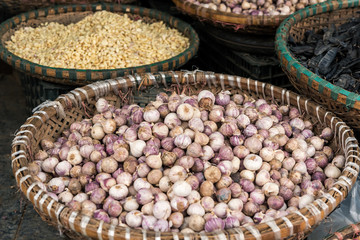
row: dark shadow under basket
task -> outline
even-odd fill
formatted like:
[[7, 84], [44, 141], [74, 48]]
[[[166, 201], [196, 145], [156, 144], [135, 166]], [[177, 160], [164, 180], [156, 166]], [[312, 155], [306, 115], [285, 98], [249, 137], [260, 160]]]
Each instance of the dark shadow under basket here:
[[288, 76], [291, 82], [298, 91], [307, 96], [312, 98], [316, 102], [322, 105], [332, 112], [341, 117], [351, 127], [358, 131], [360, 130], [360, 95], [346, 90], [340, 87], [334, 85], [309, 70], [299, 63], [291, 53], [288, 47], [288, 40], [289, 36], [293, 37], [296, 42], [303, 40], [305, 32], [309, 30], [316, 31], [325, 27], [330, 27], [333, 23], [337, 26], [346, 22], [353, 17], [360, 17], [359, 10], [360, 12], [359, 0], [345, 0], [343, 1], [330, 1], [315, 5], [301, 10], [295, 13], [285, 20], [280, 26], [277, 31], [276, 38], [276, 51], [282, 67]]
[[43, 102], [47, 100], [52, 100], [56, 99], [59, 95], [64, 94], [77, 87], [72, 85], [67, 85], [56, 83], [45, 81], [26, 74], [22, 74], [18, 72], [15, 72], [15, 75], [20, 79], [22, 87], [24, 92], [26, 104], [26, 112], [31, 115], [32, 110]]
[[[278, 60], [274, 54], [274, 50], [271, 56], [265, 55], [263, 51], [261, 54], [251, 50], [256, 48], [253, 46], [244, 46], [244, 50], [247, 47], [247, 52], [235, 50], [227, 46], [221, 44], [214, 39], [214, 35], [209, 33], [208, 29], [199, 28], [200, 23], [196, 23], [194, 27], [197, 31], [201, 40], [201, 47], [198, 53], [200, 59], [203, 59], [202, 63], [208, 68], [216, 72], [222, 72], [233, 75], [237, 75], [268, 83], [285, 88], [291, 87], [291, 84], [281, 68]], [[262, 50], [264, 49], [259, 47], [258, 51]]]
[[[75, 90], [41, 106], [20, 128], [14, 139], [12, 147], [12, 167], [17, 183], [21, 190], [32, 203], [42, 218], [50, 224], [57, 226], [70, 236], [77, 239], [88, 239], [87, 237], [98, 239], [187, 239], [265, 239], [265, 240], [286, 238], [291, 239], [297, 239], [302, 238], [311, 232], [315, 226], [337, 207], [346, 197], [356, 180], [360, 165], [358, 143], [353, 134], [352, 130], [340, 119], [320, 106], [290, 91], [268, 84], [236, 76], [197, 71], [192, 72], [185, 71], [179, 72], [148, 73], [141, 75], [141, 81], [137, 83], [131, 80], [133, 76], [97, 82]], [[239, 92], [255, 99], [264, 98], [269, 102], [294, 106], [304, 113], [304, 117], [314, 123], [314, 130], [318, 135], [321, 128], [326, 126], [331, 127], [335, 135], [329, 146], [335, 151], [346, 155], [347, 163], [339, 179], [329, 191], [321, 196], [317, 200], [303, 208], [284, 217], [258, 225], [242, 227], [209, 233], [186, 234], [173, 232], [167, 232], [163, 233], [115, 226], [83, 215], [54, 200], [43, 191], [29, 173], [27, 166], [32, 161], [34, 153], [39, 150], [39, 144], [42, 139], [47, 138], [56, 139], [64, 129], [69, 127], [71, 123], [81, 120], [94, 113], [96, 98], [103, 97], [116, 107], [121, 107], [124, 103], [123, 93], [133, 94], [128, 100], [143, 106], [155, 99], [156, 93], [171, 88], [180, 90], [183, 86], [186, 94], [195, 94], [204, 89], [208, 89], [215, 93], [223, 89], [231, 90], [233, 94]]]
[[265, 34], [273, 35], [276, 31], [276, 29], [280, 24], [287, 16], [286, 15], [268, 16], [261, 16], [247, 15], [231, 13], [224, 12], [211, 9], [192, 3], [186, 0], [172, 0], [180, 11], [198, 19], [202, 22], [204, 21], [213, 25], [217, 27], [229, 29], [238, 32], [258, 34], [264, 35]]

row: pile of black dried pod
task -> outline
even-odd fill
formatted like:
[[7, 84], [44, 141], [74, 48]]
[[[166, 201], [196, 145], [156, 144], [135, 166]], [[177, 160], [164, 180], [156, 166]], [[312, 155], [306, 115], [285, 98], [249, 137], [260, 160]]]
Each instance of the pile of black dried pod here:
[[328, 28], [326, 27], [316, 32], [310, 30], [305, 33], [304, 39], [300, 42], [296, 43], [291, 36], [289, 39], [290, 50], [303, 66], [304, 66], [328, 81], [347, 90], [358, 93], [360, 92], [360, 18], [352, 18], [346, 23], [339, 26], [332, 25]]

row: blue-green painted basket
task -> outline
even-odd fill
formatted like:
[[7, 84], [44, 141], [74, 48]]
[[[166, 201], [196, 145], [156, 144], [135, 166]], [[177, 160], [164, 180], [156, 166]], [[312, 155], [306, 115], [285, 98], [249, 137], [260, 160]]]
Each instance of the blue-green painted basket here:
[[293, 37], [295, 41], [300, 41], [304, 39], [304, 35], [307, 30], [318, 30], [333, 24], [338, 25], [343, 24], [353, 17], [360, 17], [360, 13], [359, 0], [340, 0], [338, 1], [329, 1], [311, 6], [296, 12], [290, 16], [281, 24], [277, 30], [275, 48], [282, 67], [288, 76], [291, 82], [299, 92], [311, 98], [317, 103], [322, 105], [346, 121], [346, 123], [356, 130], [360, 130], [360, 95], [346, 90], [332, 84], [311, 71], [300, 64], [290, 52], [287, 44], [289, 36]]

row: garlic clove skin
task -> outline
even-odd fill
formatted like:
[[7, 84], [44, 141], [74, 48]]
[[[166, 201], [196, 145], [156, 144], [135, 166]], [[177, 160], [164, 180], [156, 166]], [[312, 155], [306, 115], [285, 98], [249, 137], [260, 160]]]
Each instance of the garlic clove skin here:
[[130, 146], [130, 152], [132, 156], [136, 157], [140, 157], [143, 153], [144, 147], [145, 149], [146, 143], [142, 140], [137, 140], [133, 142], [128, 142], [128, 143]]

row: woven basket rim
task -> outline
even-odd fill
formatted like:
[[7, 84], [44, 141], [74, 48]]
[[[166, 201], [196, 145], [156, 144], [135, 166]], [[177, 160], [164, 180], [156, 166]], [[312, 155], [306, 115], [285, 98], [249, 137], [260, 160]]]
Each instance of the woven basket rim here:
[[[292, 54], [289, 50], [287, 44], [289, 32], [292, 26], [304, 19], [314, 16], [319, 13], [324, 13], [349, 8], [359, 7], [359, 0], [339, 0], [337, 1], [329, 1], [313, 5], [300, 10], [291, 15], [283, 21], [277, 30], [275, 38], [275, 48], [281, 65], [290, 72], [291, 68], [296, 70], [296, 79], [303, 84], [307, 84], [311, 88], [317, 91], [321, 94], [326, 91], [331, 93], [329, 97], [335, 101], [349, 108], [354, 108], [360, 110], [360, 95], [356, 93], [348, 91], [329, 82], [302, 65]], [[344, 103], [338, 101], [338, 95], [344, 96], [339, 99], [347, 99]], [[300, 77], [302, 74], [308, 77], [308, 81]], [[282, 59], [287, 60], [287, 66], [284, 66]], [[318, 86], [317, 87], [313, 84], [314, 80]]]
[[[360, 222], [355, 222], [357, 223], [350, 224], [343, 227], [339, 229], [338, 229], [334, 232], [329, 234], [324, 237], [324, 240], [337, 239], [342, 239], [340, 238], [345, 236], [343, 236], [344, 232], [346, 235], [351, 234], [351, 232], [353, 232], [355, 235], [355, 230], [359, 232]], [[352, 230], [350, 233], [346, 233], [348, 230]], [[359, 234], [359, 233], [360, 232], [356, 233]]]
[[[183, 34], [188, 33], [190, 42], [189, 47], [182, 52], [172, 58], [150, 64], [149, 64], [126, 68], [106, 69], [85, 69], [63, 68], [58, 68], [41, 65], [24, 59], [7, 50], [0, 40], [0, 58], [18, 70], [29, 73], [29, 71], [36, 75], [46, 74], [48, 70], [55, 74], [53, 77], [74, 81], [78, 80], [85, 80], [89, 83], [94, 80], [100, 80], [98, 79], [91, 79], [91, 74], [102, 74], [107, 77], [101, 79], [113, 78], [124, 75], [124, 73], [145, 72], [154, 68], [161, 71], [161, 66], [165, 64], [172, 65], [175, 67], [185, 64], [189, 59], [195, 55], [198, 50], [199, 44], [199, 38], [196, 32], [191, 25], [178, 18], [174, 17], [167, 13], [158, 10], [131, 5], [127, 5], [112, 3], [95, 3], [93, 4], [82, 4], [60, 5], [34, 10], [24, 13], [19, 14], [7, 20], [0, 24], [0, 38], [9, 30], [30, 19], [35, 19], [39, 17], [44, 17], [52, 15], [58, 15], [63, 13], [90, 11], [97, 12], [95, 11], [105, 10], [113, 12], [129, 13], [141, 16], [146, 16], [163, 22], [172, 28], [175, 28]], [[86, 79], [80, 79], [77, 77], [77, 73], [83, 73]], [[186, 61], [180, 62], [180, 57], [185, 57]], [[173, 22], [177, 22], [177, 26], [171, 26]], [[67, 76], [62, 75], [63, 72], [68, 72]], [[114, 76], [114, 72], [117, 74]]]
[[[267, 234], [264, 239], [270, 239], [269, 234], [276, 237], [279, 233], [282, 239], [291, 236], [291, 231], [295, 234], [309, 230], [323, 219], [341, 203], [347, 195], [356, 180], [359, 171], [360, 153], [358, 143], [351, 129], [340, 119], [317, 104], [302, 97], [291, 91], [266, 83], [231, 75], [194, 71], [172, 71], [155, 74], [147, 73], [142, 75], [142, 86], [158, 86], [162, 84], [185, 84], [191, 82], [191, 75], [195, 83], [198, 74], [204, 74], [208, 84], [218, 85], [236, 87], [243, 91], [248, 91], [259, 96], [272, 96], [272, 99], [294, 106], [298, 106], [300, 110], [306, 110], [307, 114], [313, 113], [318, 118], [319, 122], [331, 127], [335, 132], [335, 140], [344, 152], [348, 164], [342, 172], [340, 179], [328, 193], [320, 198], [322, 204], [314, 202], [296, 212], [270, 222], [258, 224], [254, 227], [250, 226], [210, 233], [206, 235], [194, 234], [199, 237], [214, 236], [226, 237], [235, 234], [244, 234], [252, 239]], [[13, 172], [22, 192], [26, 195], [31, 202], [41, 209], [45, 208], [38, 203], [44, 200], [44, 195], [34, 184], [32, 177], [27, 173], [27, 167], [22, 165], [21, 159], [26, 158], [27, 142], [21, 139], [28, 139], [33, 133], [37, 126], [45, 124], [48, 119], [59, 114], [59, 109], [69, 107], [69, 102], [76, 106], [82, 101], [87, 102], [87, 98], [100, 97], [120, 88], [136, 87], [136, 82], [131, 81], [132, 75], [121, 78], [101, 81], [74, 90], [67, 94], [61, 96], [51, 103], [39, 108], [20, 128], [18, 133], [14, 139], [12, 147], [12, 162]], [[49, 214], [53, 221], [57, 221], [63, 225], [69, 224], [70, 228], [81, 233], [74, 225], [74, 222], [83, 222], [83, 216], [80, 220], [79, 214], [60, 203], [52, 200], [51, 209], [56, 208], [52, 213], [47, 206]], [[112, 226], [112, 231], [118, 230], [123, 233], [138, 236], [143, 236], [141, 230]], [[165, 238], [177, 234], [183, 238], [183, 233], [168, 233], [160, 233]], [[84, 221], [92, 221], [106, 227], [111, 226], [91, 218]], [[265, 228], [265, 232], [260, 232], [259, 228]], [[280, 229], [289, 229], [284, 233]], [[100, 96], [98, 89], [102, 90]], [[152, 230], [148, 232], [155, 234]], [[165, 77], [170, 75], [170, 79]]]
[[[172, 0], [178, 8], [190, 15], [194, 15], [203, 19], [212, 21], [217, 22], [224, 25], [233, 25], [236, 30], [240, 28], [244, 28], [252, 26], [257, 26], [266, 28], [271, 26], [276, 27], [285, 19], [290, 15], [265, 16], [265, 15], [260, 16], [256, 15], [257, 16], [249, 15], [239, 14], [224, 12], [217, 10], [210, 9], [190, 2], [186, 0]], [[188, 10], [187, 6], [193, 9], [192, 11]]]

